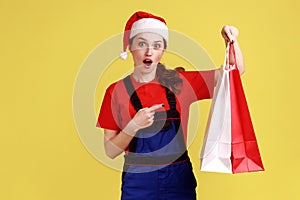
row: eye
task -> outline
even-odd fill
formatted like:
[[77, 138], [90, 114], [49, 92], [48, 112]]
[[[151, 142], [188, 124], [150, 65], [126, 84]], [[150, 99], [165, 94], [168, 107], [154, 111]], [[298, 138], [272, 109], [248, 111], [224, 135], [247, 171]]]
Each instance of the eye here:
[[138, 45], [140, 47], [145, 47], [146, 45], [146, 43], [144, 42], [139, 42]]
[[160, 49], [161, 48], [161, 44], [157, 44], [159, 43], [155, 44], [154, 44], [153, 48], [156, 49]]

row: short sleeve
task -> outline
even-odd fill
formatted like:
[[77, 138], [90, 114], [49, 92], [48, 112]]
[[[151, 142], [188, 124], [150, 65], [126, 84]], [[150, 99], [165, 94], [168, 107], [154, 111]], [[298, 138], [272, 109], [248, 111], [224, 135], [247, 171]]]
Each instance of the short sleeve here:
[[108, 87], [104, 96], [103, 100], [99, 114], [96, 127], [100, 127], [106, 129], [108, 129], [120, 131], [120, 129], [118, 123], [118, 114], [117, 116], [118, 110], [118, 106], [113, 102], [115, 101], [113, 97], [114, 84]]
[[197, 97], [197, 100], [208, 99], [212, 98], [214, 90], [214, 84], [215, 70], [209, 70], [205, 71], [189, 71], [181, 72], [184, 77], [189, 83]]

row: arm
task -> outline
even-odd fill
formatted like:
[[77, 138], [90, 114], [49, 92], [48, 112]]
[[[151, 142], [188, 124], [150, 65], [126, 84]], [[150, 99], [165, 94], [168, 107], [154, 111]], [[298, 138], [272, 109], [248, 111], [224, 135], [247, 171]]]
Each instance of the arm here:
[[149, 108], [145, 108], [141, 109], [137, 112], [133, 118], [126, 126], [122, 131], [111, 130], [109, 129], [104, 129], [104, 145], [106, 154], [111, 158], [114, 158], [121, 154], [122, 152], [126, 150], [128, 146], [132, 139], [140, 129], [148, 127], [152, 125], [154, 121], [154, 118], [155, 110], [165, 106], [163, 105], [165, 104], [159, 104], [153, 106]]
[[133, 136], [126, 133], [122, 131], [121, 132], [115, 131], [117, 130], [104, 129], [104, 143], [105, 151], [107, 156], [113, 159], [114, 158], [121, 154], [128, 146], [133, 137]]

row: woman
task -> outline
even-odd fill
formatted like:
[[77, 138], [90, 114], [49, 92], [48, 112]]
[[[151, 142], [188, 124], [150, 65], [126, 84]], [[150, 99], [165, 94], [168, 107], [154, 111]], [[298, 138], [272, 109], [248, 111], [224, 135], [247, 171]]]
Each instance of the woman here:
[[[187, 126], [190, 104], [198, 100], [211, 98], [215, 83], [219, 76], [219, 70], [201, 71], [191, 71], [166, 69], [160, 61], [167, 47], [168, 39], [168, 29], [163, 18], [144, 12], [136, 12], [131, 16], [126, 25], [124, 34], [122, 58], [126, 60], [127, 56], [125, 52], [128, 47], [132, 55], [134, 63], [134, 69], [132, 74], [108, 87], [101, 108], [97, 126], [104, 128], [106, 154], [112, 159], [125, 152], [124, 172], [122, 178], [122, 200], [143, 199], [149, 200], [160, 199], [185, 200], [196, 199], [196, 182], [186, 148]], [[231, 26], [225, 26], [222, 30], [222, 35], [226, 43], [234, 42], [236, 58], [236, 64], [242, 74], [244, 70], [243, 59], [237, 40], [238, 32], [236, 28]]]

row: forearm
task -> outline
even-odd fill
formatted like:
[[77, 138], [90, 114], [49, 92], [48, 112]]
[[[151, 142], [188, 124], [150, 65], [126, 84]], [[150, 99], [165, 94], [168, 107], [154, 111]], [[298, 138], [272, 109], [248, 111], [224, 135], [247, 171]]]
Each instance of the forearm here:
[[105, 139], [104, 144], [106, 153], [110, 158], [114, 158], [116, 157], [126, 150], [131, 141], [133, 137], [133, 136], [122, 131], [110, 138], [105, 137]]
[[[136, 134], [142, 127], [135, 123], [134, 119], [133, 119], [125, 126], [123, 130], [119, 132], [112, 130], [105, 129], [105, 149], [106, 153], [110, 158], [114, 158], [119, 155], [124, 151], [126, 150], [132, 139]], [[145, 109], [142, 109], [136, 114], [139, 115], [145, 111]]]

